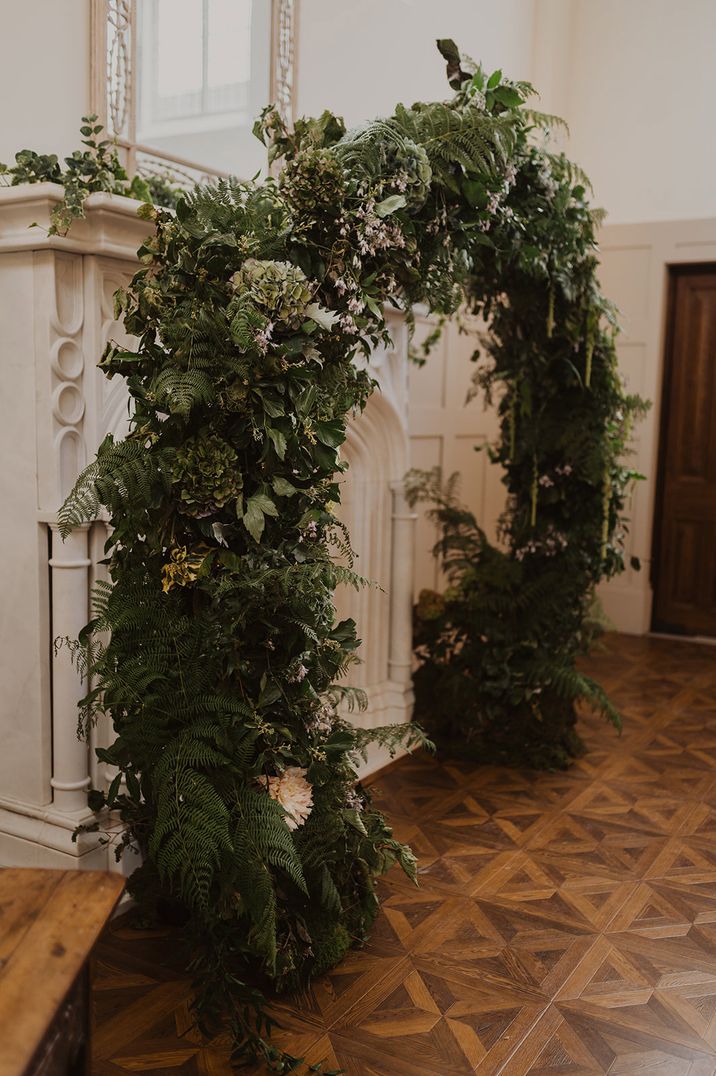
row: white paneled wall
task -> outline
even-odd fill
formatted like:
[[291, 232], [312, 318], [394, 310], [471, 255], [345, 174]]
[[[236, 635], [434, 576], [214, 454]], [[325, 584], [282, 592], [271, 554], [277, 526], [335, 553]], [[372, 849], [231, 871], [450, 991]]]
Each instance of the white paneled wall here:
[[[651, 410], [635, 429], [631, 465], [646, 477], [635, 488], [628, 510], [630, 532], [626, 546], [627, 560], [634, 555], [643, 563], [640, 572], [628, 566], [624, 573], [599, 589], [606, 612], [619, 630], [638, 634], [650, 630], [652, 591], [649, 579], [656, 484], [668, 275], [669, 265], [716, 261], [716, 219], [605, 226], [601, 231], [600, 277], [604, 292], [619, 308], [622, 331], [618, 339], [619, 364], [628, 389], [652, 402]], [[499, 472], [484, 453], [474, 454], [473, 447], [497, 436], [497, 422], [493, 410], [484, 411], [479, 398], [464, 406], [473, 366], [469, 360], [476, 342], [451, 325], [423, 368], [410, 367], [410, 400], [411, 466], [427, 469], [439, 464], [446, 475], [459, 470], [463, 476], [461, 496], [491, 538], [506, 496]], [[436, 565], [430, 553], [436, 532], [420, 510], [417, 528], [415, 589], [440, 585]], [[416, 342], [431, 328], [429, 321], [419, 321]]]
[[[497, 521], [504, 505], [505, 491], [500, 479], [500, 468], [490, 463], [486, 450], [477, 452], [476, 448], [496, 439], [499, 430], [494, 409], [485, 409], [481, 396], [466, 403], [475, 367], [470, 358], [479, 344], [477, 336], [480, 325], [475, 322], [469, 333], [461, 332], [455, 323], [447, 326], [441, 339], [422, 367], [411, 365], [409, 423], [412, 467], [428, 470], [436, 466], [441, 467], [445, 478], [457, 471], [462, 475], [459, 497], [472, 510], [490, 538], [494, 539]], [[416, 541], [415, 593], [424, 587], [434, 588], [440, 585], [438, 568], [431, 551], [437, 536], [434, 526], [428, 520], [423, 506], [418, 506]], [[417, 318], [415, 345], [419, 344], [433, 327], [429, 319]]]
[[651, 621], [652, 590], [649, 578], [651, 563], [666, 322], [669, 266], [688, 263], [716, 262], [716, 220], [688, 220], [629, 225], [604, 226], [601, 235], [601, 280], [604, 291], [619, 307], [623, 331], [618, 340], [620, 367], [630, 391], [638, 393], [653, 403], [649, 413], [635, 430], [633, 465], [647, 479], [636, 486], [629, 513], [631, 520], [626, 556], [636, 556], [642, 561], [642, 571], [636, 571], [630, 567], [620, 576], [601, 588], [601, 596], [606, 611], [620, 630], [636, 633], [648, 632]]
[[[604, 293], [618, 305], [622, 330], [618, 340], [619, 365], [628, 390], [652, 402], [651, 410], [634, 430], [632, 466], [646, 478], [635, 487], [627, 511], [629, 519], [625, 572], [600, 588], [600, 597], [609, 618], [620, 631], [638, 634], [650, 631], [652, 595], [650, 576], [654, 517], [668, 275], [669, 265], [716, 261], [716, 220], [684, 221], [605, 226], [600, 234], [601, 280]], [[492, 539], [505, 499], [499, 468], [490, 463], [486, 452], [474, 453], [474, 447], [498, 436], [496, 415], [477, 398], [465, 406], [465, 399], [474, 367], [470, 360], [477, 339], [450, 326], [423, 368], [410, 367], [410, 416], [411, 466], [426, 469], [439, 465], [446, 476], [457, 470], [462, 474], [461, 497]], [[430, 551], [437, 534], [419, 505], [418, 512], [414, 592], [443, 585]], [[428, 319], [418, 319], [417, 344], [432, 327]], [[628, 564], [633, 555], [641, 561], [641, 571]]]

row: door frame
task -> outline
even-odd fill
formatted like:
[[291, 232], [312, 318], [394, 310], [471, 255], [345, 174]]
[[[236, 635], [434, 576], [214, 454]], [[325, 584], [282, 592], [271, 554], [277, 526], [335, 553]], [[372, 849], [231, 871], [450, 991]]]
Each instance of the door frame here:
[[676, 297], [678, 277], [694, 272], [712, 273], [716, 279], [716, 260], [671, 263], [665, 266], [667, 274], [664, 304], [665, 312], [665, 322], [663, 332], [663, 347], [660, 404], [657, 420], [658, 434], [651, 546], [651, 562], [649, 568], [649, 581], [652, 592], [652, 604], [650, 620], [650, 632], [660, 635], [671, 634], [682, 636], [686, 639], [698, 638], [698, 635], [674, 630], [662, 630], [655, 626], [655, 594], [658, 583], [658, 573], [660, 554], [661, 525], [664, 507], [669, 413], [668, 403], [673, 379]]

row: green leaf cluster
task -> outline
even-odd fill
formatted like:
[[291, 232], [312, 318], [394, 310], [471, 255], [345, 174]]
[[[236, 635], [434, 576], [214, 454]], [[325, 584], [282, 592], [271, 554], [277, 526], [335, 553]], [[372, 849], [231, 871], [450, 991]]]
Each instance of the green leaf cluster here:
[[142, 176], [137, 174], [130, 180], [118, 156], [115, 145], [110, 139], [101, 137], [104, 127], [95, 114], [82, 117], [80, 130], [83, 149], [74, 151], [65, 158], [62, 167], [56, 154], [39, 154], [33, 150], [25, 149], [16, 152], [14, 166], [0, 164], [0, 182], [9, 182], [12, 186], [29, 183], [51, 182], [64, 187], [63, 200], [52, 210], [48, 235], [66, 235], [73, 222], [85, 216], [84, 204], [87, 197], [96, 191], [118, 194], [167, 207], [175, 207], [179, 191], [168, 174]]

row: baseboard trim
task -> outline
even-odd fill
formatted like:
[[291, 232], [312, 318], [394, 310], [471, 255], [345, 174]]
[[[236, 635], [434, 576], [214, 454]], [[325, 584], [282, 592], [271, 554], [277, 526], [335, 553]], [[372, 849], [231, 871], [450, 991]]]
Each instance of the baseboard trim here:
[[654, 631], [650, 631], [645, 633], [649, 638], [660, 639], [677, 642], [698, 644], [707, 646], [716, 647], [716, 637], [677, 634]]

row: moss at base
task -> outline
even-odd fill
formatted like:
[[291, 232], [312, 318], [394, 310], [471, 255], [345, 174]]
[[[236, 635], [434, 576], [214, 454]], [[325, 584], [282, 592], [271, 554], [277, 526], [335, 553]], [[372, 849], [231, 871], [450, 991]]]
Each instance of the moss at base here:
[[345, 926], [340, 923], [331, 925], [322, 931], [314, 933], [313, 940], [314, 962], [311, 974], [315, 977], [323, 974], [339, 963], [353, 944], [353, 940]]

